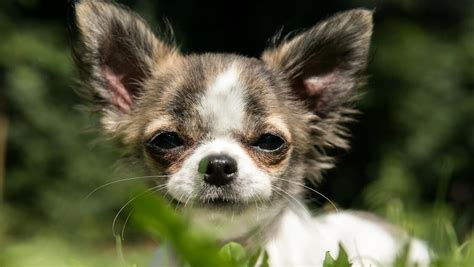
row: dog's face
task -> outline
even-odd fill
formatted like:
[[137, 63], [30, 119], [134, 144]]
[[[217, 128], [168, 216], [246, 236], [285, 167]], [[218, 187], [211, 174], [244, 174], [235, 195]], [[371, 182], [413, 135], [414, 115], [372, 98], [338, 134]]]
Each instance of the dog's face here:
[[260, 207], [264, 207], [259, 214], [274, 214], [300, 193], [305, 178], [318, 180], [322, 169], [331, 167], [332, 160], [324, 154], [324, 147], [347, 147], [342, 123], [347, 120], [354, 91], [360, 85], [368, 54], [372, 24], [371, 11], [355, 10], [339, 14], [288, 40], [265, 51], [260, 59], [227, 54], [183, 55], [172, 45], [158, 39], [138, 16], [111, 3], [84, 0], [76, 6], [78, 27], [81, 34], [81, 44], [75, 55], [80, 68], [84, 87], [95, 96], [103, 114], [102, 123], [106, 133], [116, 138], [128, 153], [144, 163], [153, 174], [165, 175], [156, 182], [166, 186], [167, 196], [176, 203], [224, 216], [251, 215]]

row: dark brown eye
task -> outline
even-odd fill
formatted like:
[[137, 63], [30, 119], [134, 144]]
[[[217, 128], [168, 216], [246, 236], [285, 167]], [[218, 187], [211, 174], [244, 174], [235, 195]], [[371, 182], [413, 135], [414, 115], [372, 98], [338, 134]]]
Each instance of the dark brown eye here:
[[262, 150], [270, 152], [275, 151], [281, 148], [285, 143], [283, 139], [278, 136], [271, 134], [268, 133], [261, 135], [258, 140], [253, 143], [252, 146], [257, 147]]
[[176, 132], [164, 132], [160, 133], [155, 136], [149, 141], [148, 146], [152, 148], [158, 148], [164, 150], [168, 150], [180, 147], [184, 145], [184, 142], [179, 136]]

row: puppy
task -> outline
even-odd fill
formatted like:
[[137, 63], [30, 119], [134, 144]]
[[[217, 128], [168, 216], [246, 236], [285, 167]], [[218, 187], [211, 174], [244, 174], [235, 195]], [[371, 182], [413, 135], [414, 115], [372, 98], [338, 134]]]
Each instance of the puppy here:
[[222, 241], [236, 240], [250, 248], [264, 248], [268, 253], [270, 266], [322, 266], [326, 250], [336, 257], [341, 242], [354, 266], [390, 265], [405, 244], [410, 244], [409, 259], [412, 263], [429, 264], [429, 252], [423, 242], [413, 239], [371, 215], [353, 212], [336, 212], [313, 217], [299, 200], [305, 188], [304, 180], [320, 181], [322, 172], [333, 166], [333, 159], [325, 154], [325, 148], [349, 148], [344, 123], [351, 120], [352, 103], [359, 87], [363, 84], [372, 31], [372, 11], [357, 9], [337, 14], [319, 23], [310, 29], [265, 50], [260, 58], [251, 58], [233, 54], [183, 54], [171, 43], [156, 36], [138, 15], [111, 2], [84, 0], [76, 4], [76, 20], [80, 35], [80, 44], [75, 51], [76, 62], [80, 71], [83, 89], [91, 93], [102, 114], [101, 121], [105, 134], [115, 139], [122, 145], [125, 152], [142, 162], [150, 173], [165, 176], [155, 182], [166, 187], [166, 197], [180, 206], [182, 212], [187, 213], [195, 224], [211, 231]]

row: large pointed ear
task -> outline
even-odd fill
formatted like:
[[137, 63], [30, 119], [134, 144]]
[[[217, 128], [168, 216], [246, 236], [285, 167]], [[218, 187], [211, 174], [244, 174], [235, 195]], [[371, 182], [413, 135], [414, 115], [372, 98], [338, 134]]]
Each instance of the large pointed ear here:
[[337, 14], [321, 22], [312, 28], [300, 34], [289, 40], [284, 41], [274, 48], [267, 49], [262, 56], [263, 61], [271, 68], [287, 79], [294, 95], [304, 102], [309, 109], [323, 120], [330, 117], [334, 117], [332, 113], [340, 111], [351, 99], [354, 95], [354, 90], [362, 84], [364, 79], [363, 74], [367, 63], [372, 29], [372, 11], [356, 9]]
[[82, 0], [76, 6], [76, 21], [79, 34], [79, 43], [74, 52], [74, 56], [81, 75], [81, 83], [94, 97], [99, 102], [103, 115], [102, 121], [107, 131], [113, 132], [120, 122], [133, 110], [135, 99], [142, 93], [144, 81], [151, 75], [153, 66], [165, 60], [170, 56], [177, 54], [173, 46], [158, 39], [139, 16], [123, 7], [106, 1]]

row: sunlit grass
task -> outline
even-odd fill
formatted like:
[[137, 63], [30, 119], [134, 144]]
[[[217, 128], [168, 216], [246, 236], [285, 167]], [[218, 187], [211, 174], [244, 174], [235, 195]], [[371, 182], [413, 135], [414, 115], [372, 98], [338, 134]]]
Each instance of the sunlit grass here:
[[101, 266], [132, 267], [130, 266], [148, 266], [155, 248], [140, 246], [126, 247], [123, 250], [125, 260], [120, 258], [114, 245], [108, 247], [90, 246], [69, 241], [60, 236], [52, 235], [44, 235], [25, 240], [19, 241], [12, 240], [0, 250], [0, 266], [7, 267], [34, 267], [53, 267], [68, 266], [72, 267]]
[[[184, 220], [168, 205], [161, 198], [154, 196], [145, 196], [138, 199], [133, 205], [134, 213], [131, 224], [136, 229], [140, 229], [150, 236], [172, 247], [187, 266], [234, 266], [238, 267], [253, 266], [257, 260], [257, 255], [263, 255], [263, 252], [249, 253], [236, 243], [227, 244], [224, 248], [219, 248], [213, 238], [195, 229]], [[50, 233], [36, 236], [21, 241], [15, 240], [6, 243], [0, 252], [0, 266], [5, 267], [38, 266], [102, 266], [129, 267], [150, 266], [156, 247], [152, 245], [141, 245], [135, 241], [131, 247], [118, 236], [115, 245], [111, 243], [108, 247], [81, 244], [62, 237], [58, 234]], [[461, 266], [474, 266], [474, 235], [460, 240], [455, 231], [451, 214], [438, 206], [429, 211], [407, 212], [401, 203], [396, 202], [387, 204], [386, 216], [389, 220], [426, 239], [433, 251], [433, 259], [432, 266], [442, 267]], [[346, 267], [351, 266], [342, 249], [340, 255], [327, 255], [324, 267]], [[402, 250], [394, 266], [399, 267], [409, 267], [404, 254]]]

